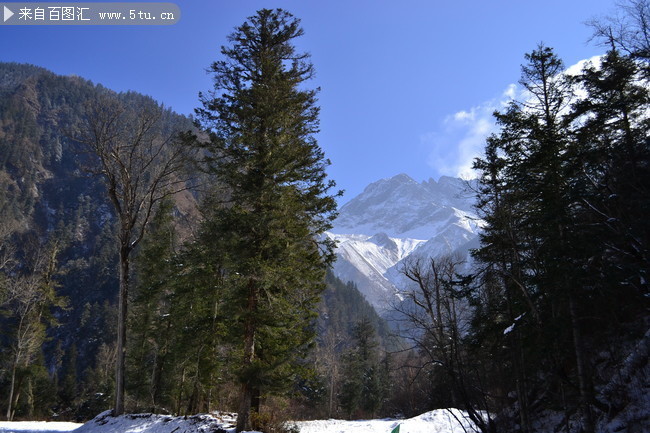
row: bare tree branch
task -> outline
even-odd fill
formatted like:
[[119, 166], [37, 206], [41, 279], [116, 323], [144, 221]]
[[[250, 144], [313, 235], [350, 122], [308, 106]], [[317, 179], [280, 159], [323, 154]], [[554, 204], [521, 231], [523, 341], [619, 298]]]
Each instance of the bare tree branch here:
[[127, 107], [116, 95], [106, 94], [86, 104], [86, 118], [73, 138], [85, 147], [94, 158], [88, 169], [90, 173], [101, 175], [106, 185], [108, 196], [115, 209], [119, 228], [118, 233], [120, 284], [118, 315], [118, 342], [116, 362], [116, 398], [114, 414], [118, 415], [124, 412], [124, 385], [127, 303], [129, 289], [130, 255], [145, 236], [148, 225], [157, 206], [163, 199], [188, 189], [190, 178], [184, 170], [192, 159], [195, 151], [188, 146], [183, 146], [179, 139], [180, 131], [170, 130], [164, 124], [164, 109], [154, 103], [138, 108]]

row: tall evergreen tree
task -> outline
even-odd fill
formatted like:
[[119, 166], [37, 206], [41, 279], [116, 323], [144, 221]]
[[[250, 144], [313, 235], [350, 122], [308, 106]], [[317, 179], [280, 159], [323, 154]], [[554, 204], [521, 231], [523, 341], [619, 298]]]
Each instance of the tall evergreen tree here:
[[[527, 64], [522, 67], [521, 84], [527, 92], [525, 100], [512, 102], [505, 112], [494, 114], [502, 130], [488, 139], [485, 158], [477, 160], [475, 167], [482, 171], [481, 189], [479, 204], [489, 224], [482, 236], [482, 245], [475, 255], [487, 266], [484, 273], [485, 288], [494, 287], [495, 277], [501, 281], [503, 302], [492, 296], [485, 297], [495, 302], [489, 308], [495, 309], [511, 324], [520, 320], [519, 327], [528, 326], [528, 333], [503, 334], [500, 338], [511, 338], [509, 359], [514, 369], [521, 426], [526, 431], [530, 430], [529, 414], [531, 378], [525, 373], [528, 366], [559, 365], [566, 362], [566, 351], [575, 354], [575, 373], [578, 380], [586, 431], [593, 431], [593, 423], [589, 409], [590, 393], [579, 322], [576, 315], [575, 300], [581, 295], [573, 277], [571, 230], [573, 224], [567, 154], [570, 144], [570, 118], [567, 114], [573, 95], [571, 82], [564, 74], [563, 64], [550, 47], [540, 46], [526, 56]], [[553, 348], [544, 352], [539, 351], [540, 347]]]
[[[642, 217], [648, 210], [649, 123], [646, 115], [649, 99], [643, 63], [612, 50], [596, 66], [589, 64], [578, 77], [568, 77], [551, 49], [541, 47], [528, 55], [521, 82], [528, 92], [526, 100], [512, 103], [505, 112], [495, 114], [501, 130], [487, 140], [485, 156], [474, 164], [481, 174], [479, 205], [487, 224], [475, 255], [483, 265], [481, 283], [475, 302], [474, 338], [483, 348], [490, 347], [490, 356], [505, 361], [513, 370], [512, 378], [495, 368], [491, 374], [502, 375], [502, 388], [516, 390], [519, 423], [524, 431], [530, 431], [539, 392], [530, 392], [533, 387], [544, 389], [547, 401], [564, 409], [566, 430], [573, 419], [587, 432], [597, 431], [597, 412], [612, 412], [611, 398], [598, 394], [596, 356], [601, 352], [608, 334], [619, 339], [624, 325], [628, 339], [642, 338], [646, 328], [641, 324], [647, 307], [648, 231]], [[571, 91], [578, 85], [586, 96], [574, 97]]]
[[[650, 277], [650, 233], [643, 219], [650, 209], [650, 146], [648, 140], [650, 124], [647, 114], [650, 94], [643, 79], [643, 68], [638, 62], [613, 50], [602, 58], [599, 67], [589, 64], [578, 79], [589, 95], [575, 104], [574, 111], [576, 138], [572, 147], [574, 187], [573, 191], [576, 213], [583, 222], [576, 230], [576, 244], [582, 246], [581, 255], [592, 259], [581, 267], [583, 283], [598, 292], [599, 304], [611, 311], [612, 301], [619, 305], [617, 322], [635, 317], [634, 311], [643, 305], [649, 291], [647, 282]], [[602, 244], [597, 247], [589, 240], [602, 239]], [[590, 302], [596, 301], [591, 290]]]
[[326, 265], [333, 259], [332, 244], [321, 236], [335, 216], [336, 202], [330, 191], [335, 182], [326, 180], [325, 168], [329, 164], [314, 137], [319, 125], [315, 90], [306, 89], [303, 84], [314, 75], [308, 54], [297, 53], [292, 41], [303, 34], [299, 21], [286, 11], [262, 9], [240, 26], [229, 37], [230, 45], [220, 49], [224, 59], [211, 64], [215, 87], [209, 95], [201, 95], [203, 107], [196, 111], [201, 126], [210, 132], [208, 170], [214, 174], [223, 189], [223, 203], [214, 206], [206, 224], [216, 236], [208, 240], [220, 251], [228, 293], [228, 310], [232, 315], [231, 337], [238, 347], [238, 376], [241, 387], [237, 431], [251, 429], [251, 409], [258, 412], [262, 393], [282, 391], [294, 379], [296, 366], [313, 337], [314, 308], [323, 289]]
[[374, 417], [382, 406], [387, 391], [388, 373], [379, 355], [379, 347], [375, 330], [369, 318], [364, 317], [355, 325], [352, 336], [353, 346], [343, 355], [343, 382], [340, 396], [341, 404], [346, 415], [350, 418], [360, 410], [367, 416]]

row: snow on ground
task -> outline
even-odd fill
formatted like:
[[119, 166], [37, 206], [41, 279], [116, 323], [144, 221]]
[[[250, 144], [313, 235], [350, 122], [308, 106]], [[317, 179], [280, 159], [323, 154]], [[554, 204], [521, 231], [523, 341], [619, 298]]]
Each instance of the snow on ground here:
[[201, 433], [235, 433], [234, 423], [236, 416], [232, 414], [220, 414], [216, 413], [212, 415], [203, 414], [184, 417], [175, 417], [166, 415], [142, 414], [130, 414], [118, 417], [112, 417], [110, 410], [99, 415], [79, 428], [75, 433]]
[[52, 433], [69, 432], [79, 428], [82, 424], [67, 422], [55, 422], [33, 421], [28, 421], [24, 422], [0, 422], [0, 433]]
[[[132, 414], [114, 418], [110, 416], [111, 411], [107, 411], [85, 424], [54, 422], [0, 422], [0, 433], [58, 433], [63, 432], [88, 433], [234, 433], [236, 415], [227, 413], [205, 414], [186, 417], [175, 417], [163, 415], [141, 414]], [[407, 420], [390, 419], [349, 421], [335, 420], [302, 421], [294, 423], [302, 433], [389, 433], [399, 424], [401, 433], [463, 433], [475, 431], [463, 411], [455, 409], [438, 409]]]
[[332, 420], [305, 421], [295, 423], [300, 429], [300, 433], [390, 433], [396, 426], [400, 424], [400, 433], [463, 433], [475, 431], [472, 427], [473, 425], [464, 412], [456, 409], [439, 409], [424, 414], [417, 417], [405, 420], [386, 419], [382, 420], [362, 420], [354, 421]]

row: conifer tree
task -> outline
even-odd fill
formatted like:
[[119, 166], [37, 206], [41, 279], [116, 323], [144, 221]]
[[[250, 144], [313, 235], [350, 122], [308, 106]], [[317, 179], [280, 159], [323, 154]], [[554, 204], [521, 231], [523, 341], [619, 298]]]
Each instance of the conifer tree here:
[[383, 367], [379, 354], [379, 347], [375, 330], [369, 318], [365, 317], [355, 324], [353, 332], [353, 345], [343, 357], [344, 378], [340, 397], [342, 407], [350, 419], [359, 409], [367, 416], [374, 417], [382, 406], [387, 390], [387, 372]]
[[[570, 143], [570, 117], [566, 116], [573, 96], [570, 80], [565, 76], [562, 62], [550, 48], [541, 45], [526, 56], [527, 63], [522, 66], [521, 84], [527, 92], [523, 100], [512, 102], [505, 111], [494, 115], [502, 130], [488, 139], [485, 158], [477, 160], [475, 166], [482, 174], [479, 204], [488, 224], [481, 237], [482, 245], [475, 253], [477, 258], [487, 265], [483, 273], [486, 290], [495, 288], [494, 282], [500, 280], [501, 296], [485, 296], [494, 303], [488, 307], [511, 324], [517, 321], [517, 330], [496, 337], [508, 341], [509, 358], [514, 370], [521, 426], [524, 431], [530, 431], [529, 405], [531, 383], [526, 371], [531, 364], [540, 367], [544, 364], [562, 363], [568, 351], [575, 353], [576, 375], [578, 379], [586, 430], [593, 430], [588, 402], [590, 395], [579, 323], [574, 306], [580, 290], [572, 278], [571, 241], [572, 213], [567, 153]], [[551, 349], [540, 353], [539, 346]], [[523, 326], [527, 328], [527, 333], [519, 333]]]
[[[483, 265], [480, 291], [475, 299], [474, 337], [485, 347], [492, 346], [492, 357], [503, 359], [514, 370], [512, 377], [502, 375], [508, 389], [515, 388], [522, 431], [531, 431], [533, 409], [539, 397], [530, 391], [532, 387], [540, 387], [564, 408], [567, 427], [571, 418], [576, 419], [585, 433], [597, 430], [597, 411], [612, 412], [612, 405], [598, 393], [595, 359], [606, 335], [619, 336], [624, 322], [638, 334], [626, 331], [629, 338], [641, 338], [639, 327], [647, 305], [648, 231], [642, 216], [648, 209], [649, 123], [647, 117], [649, 97], [643, 62], [613, 50], [601, 59], [598, 66], [588, 64], [580, 76], [570, 77], [565, 74], [561, 63], [549, 48], [541, 47], [527, 56], [528, 64], [522, 68], [522, 84], [528, 92], [525, 100], [512, 103], [505, 112], [495, 114], [501, 130], [487, 140], [485, 156], [474, 163], [481, 174], [479, 205], [487, 224], [475, 255]], [[577, 85], [585, 92], [585, 97], [575, 98], [572, 91]]]
[[221, 189], [222, 202], [214, 205], [206, 217], [206, 230], [214, 234], [207, 239], [222, 263], [232, 328], [229, 332], [237, 354], [237, 376], [241, 387], [237, 431], [251, 429], [251, 410], [259, 412], [260, 400], [264, 393], [280, 392], [293, 382], [298, 365], [313, 337], [314, 308], [323, 289], [326, 265], [333, 259], [332, 244], [320, 237], [330, 226], [336, 207], [334, 196], [329, 193], [335, 182], [326, 180], [325, 168], [329, 164], [313, 136], [318, 130], [317, 90], [308, 90], [304, 83], [314, 75], [308, 54], [297, 53], [292, 42], [303, 34], [299, 21], [286, 11], [262, 9], [240, 26], [229, 37], [230, 45], [221, 48], [222, 59], [212, 64], [211, 71], [214, 75], [214, 91], [201, 96], [203, 107], [196, 110], [201, 126], [210, 132], [208, 170], [215, 175]]
[[177, 279], [174, 261], [176, 238], [172, 217], [173, 202], [169, 199], [165, 199], [160, 204], [150, 224], [150, 237], [144, 238], [141, 244], [136, 261], [137, 272], [132, 301], [131, 315], [128, 322], [128, 329], [131, 336], [128, 347], [129, 363], [127, 370], [131, 395], [149, 410], [155, 411], [160, 403], [161, 380], [169, 345], [177, 336], [170, 324], [171, 310], [170, 299], [173, 291], [172, 284]]
[[130, 348], [129, 390], [140, 406], [152, 411], [158, 411], [162, 408], [173, 408], [176, 413], [210, 412], [210, 394], [216, 385], [219, 351], [223, 346], [222, 323], [227, 319], [219, 310], [223, 302], [218, 275], [209, 265], [210, 259], [200, 243], [187, 242], [185, 250], [179, 244], [177, 229], [172, 214], [174, 203], [170, 200], [164, 200], [155, 214], [150, 226], [150, 236], [142, 241], [136, 262], [138, 270], [129, 326], [131, 335]]
[[[636, 316], [635, 311], [643, 305], [649, 291], [647, 282], [650, 276], [650, 234], [644, 220], [650, 201], [650, 172], [649, 168], [650, 152], [648, 133], [650, 126], [647, 110], [650, 99], [642, 66], [637, 61], [614, 50], [602, 57], [599, 68], [589, 64], [578, 79], [588, 96], [575, 104], [574, 113], [576, 128], [576, 139], [571, 149], [574, 165], [574, 198], [576, 213], [585, 223], [576, 230], [575, 243], [581, 247], [580, 254], [592, 259], [581, 267], [583, 284], [596, 288], [605, 311], [612, 311], [612, 302], [619, 306], [616, 323]], [[593, 238], [603, 241], [599, 246], [594, 245]], [[591, 292], [589, 298], [592, 303], [596, 300]], [[610, 314], [601, 314], [604, 320]]]

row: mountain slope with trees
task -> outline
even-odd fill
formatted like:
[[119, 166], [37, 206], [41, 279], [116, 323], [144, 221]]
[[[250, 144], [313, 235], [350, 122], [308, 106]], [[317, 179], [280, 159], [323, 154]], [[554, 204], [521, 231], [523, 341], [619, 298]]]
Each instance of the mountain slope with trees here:
[[[225, 270], [235, 262], [224, 260], [224, 243], [215, 242], [231, 229], [229, 224], [215, 236], [215, 225], [230, 208], [223, 208], [224, 184], [198, 161], [188, 167], [195, 177], [189, 184], [179, 171], [158, 182], [175, 187], [133, 197], [146, 205], [125, 201], [131, 188], [128, 183], [111, 183], [111, 176], [124, 174], [134, 182], [149, 179], [162, 168], [169, 153], [165, 140], [175, 140], [193, 150], [189, 140], [199, 140], [202, 147], [210, 137], [197, 133], [191, 121], [164, 108], [150, 98], [132, 92], [119, 94], [77, 77], [61, 77], [36, 66], [1, 63], [0, 68], [0, 125], [0, 183], [6, 194], [0, 195], [0, 283], [1, 293], [0, 384], [0, 404], [9, 418], [87, 419], [112, 407], [116, 392], [114, 367], [120, 353], [125, 353], [125, 407], [127, 411], [140, 410], [170, 413], [192, 413], [218, 407], [236, 409], [236, 385], [239, 381], [236, 318], [231, 313], [239, 301], [226, 290], [236, 274]], [[293, 352], [298, 338], [305, 343], [292, 371], [281, 362], [265, 380], [290, 382], [277, 389], [299, 396], [297, 373], [306, 378], [311, 374], [306, 355], [309, 340], [332, 329], [339, 339], [348, 341], [357, 321], [368, 315], [387, 340], [386, 327], [352, 286], [348, 286], [306, 263], [314, 277], [302, 279], [311, 286], [296, 293], [295, 318], [289, 314], [288, 304], [272, 307], [284, 313], [283, 326], [274, 325], [263, 331], [265, 363], [277, 363], [282, 350]], [[141, 230], [124, 242], [134, 251], [131, 264], [126, 351], [117, 349], [118, 259], [119, 212], [133, 205], [145, 210], [148, 222], [136, 217], [121, 222]], [[268, 201], [291, 222], [292, 200], [320, 194], [314, 186], [296, 180], [297, 189], [285, 186], [286, 199]], [[312, 180], [320, 180], [320, 150], [307, 138], [313, 154], [303, 153], [306, 164], [295, 169], [307, 174], [309, 161], [314, 162]], [[100, 145], [113, 145], [125, 157], [96, 165]], [[319, 300], [332, 317], [348, 316], [349, 326], [316, 321]], [[296, 97], [311, 120], [317, 112], [299, 92]], [[317, 208], [333, 210], [333, 200], [315, 201]], [[111, 203], [111, 190], [124, 195]], [[135, 149], [137, 158], [129, 162], [129, 149]], [[306, 254], [312, 245], [306, 237], [303, 242]], [[287, 158], [298, 161], [301, 148]], [[302, 335], [292, 327], [300, 322], [304, 330]], [[133, 173], [123, 172], [121, 166], [133, 166]], [[300, 254], [293, 258], [302, 263], [307, 256]], [[298, 233], [307, 233], [299, 223], [295, 227]], [[28, 318], [29, 328], [19, 326]], [[267, 221], [279, 221], [274, 213]], [[287, 167], [283, 159], [276, 167]], [[148, 162], [139, 157], [150, 155]], [[131, 130], [143, 135], [129, 135]]]

